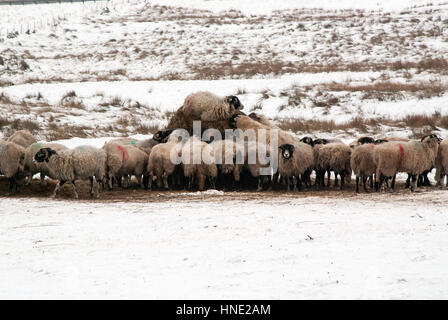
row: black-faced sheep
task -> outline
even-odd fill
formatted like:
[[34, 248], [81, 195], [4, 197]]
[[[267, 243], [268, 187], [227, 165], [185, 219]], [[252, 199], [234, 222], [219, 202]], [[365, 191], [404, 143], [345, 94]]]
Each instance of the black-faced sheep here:
[[46, 185], [45, 177], [48, 176], [53, 179], [57, 179], [51, 176], [51, 171], [50, 171], [46, 162], [39, 163], [34, 160], [35, 155], [40, 149], [45, 148], [50, 148], [56, 151], [64, 150], [68, 148], [60, 144], [54, 143], [46, 143], [41, 142], [30, 145], [26, 150], [25, 155], [25, 172], [28, 177], [27, 185], [31, 184], [32, 178], [34, 174], [40, 173], [41, 186]]
[[291, 179], [293, 179], [293, 184], [294, 190], [301, 189], [301, 182], [307, 179], [310, 171], [314, 166], [314, 161], [313, 148], [309, 145], [303, 142], [299, 142], [294, 144], [284, 144], [279, 147], [281, 151], [279, 158], [279, 172], [281, 176], [286, 178], [287, 188], [290, 192]]
[[78, 194], [75, 181], [90, 179], [90, 194], [94, 197], [93, 184], [94, 177], [97, 182], [97, 197], [100, 197], [100, 187], [103, 183], [105, 178], [106, 158], [106, 154], [104, 150], [95, 148], [91, 146], [79, 146], [74, 149], [70, 149], [58, 151], [48, 148], [42, 148], [36, 153], [34, 158], [36, 162], [46, 162], [51, 172], [51, 176], [55, 177], [59, 181], [51, 197], [55, 197], [60, 189], [66, 182], [71, 182], [73, 189], [74, 197], [78, 200]]
[[210, 92], [204, 91], [193, 93], [187, 96], [182, 107], [180, 109], [183, 113], [188, 115], [195, 120], [209, 121], [213, 121], [229, 119], [235, 111], [243, 109], [243, 106], [237, 96], [232, 96], [220, 97]]

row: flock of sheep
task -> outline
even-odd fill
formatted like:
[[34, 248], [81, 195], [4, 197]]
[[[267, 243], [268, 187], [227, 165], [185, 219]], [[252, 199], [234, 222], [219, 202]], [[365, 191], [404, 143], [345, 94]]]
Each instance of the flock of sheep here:
[[[300, 138], [277, 127], [261, 114], [253, 113], [246, 115], [240, 110], [244, 107], [236, 96], [219, 97], [209, 92], [195, 92], [186, 98], [182, 107], [176, 111], [167, 127], [153, 135], [151, 139], [141, 141], [129, 138], [122, 138], [109, 141], [101, 148], [82, 145], [71, 150], [60, 144], [49, 142], [38, 142], [27, 130], [20, 130], [6, 140], [0, 140], [0, 173], [9, 178], [9, 194], [19, 192], [19, 184], [30, 184], [33, 176], [40, 172], [41, 184], [46, 184], [45, 176], [58, 181], [53, 197], [67, 181], [72, 185], [74, 196], [78, 198], [75, 180], [90, 180], [90, 195], [95, 196], [94, 179], [97, 183], [96, 196], [100, 197], [100, 190], [107, 185], [110, 190], [116, 184], [120, 187], [128, 187], [131, 176], [135, 176], [140, 187], [147, 189], [164, 189], [183, 188], [203, 190], [207, 188], [230, 190], [237, 188], [253, 188], [259, 190], [282, 186], [290, 190], [301, 190], [304, 184], [308, 189], [312, 187], [311, 173], [315, 172], [314, 185], [318, 188], [330, 187], [330, 173], [334, 173], [334, 185], [343, 188], [345, 182], [351, 182], [352, 171], [356, 177], [356, 192], [360, 192], [358, 183], [362, 182], [364, 191], [394, 188], [396, 173], [403, 172], [408, 174], [407, 185], [413, 192], [418, 185], [429, 184], [426, 174], [436, 167], [436, 182], [442, 188], [448, 169], [448, 140], [443, 141], [434, 134], [427, 135], [416, 141], [407, 139], [362, 137], [348, 145], [339, 140]], [[229, 129], [254, 132], [254, 139], [239, 141], [235, 139], [208, 139], [206, 135], [193, 136], [193, 121], [201, 121], [201, 132], [213, 128], [222, 133]], [[278, 156], [278, 170], [272, 170], [272, 156]], [[188, 139], [184, 139], [184, 132], [190, 133]], [[173, 154], [179, 158], [178, 162], [173, 161]], [[192, 161], [199, 155], [198, 161]]]

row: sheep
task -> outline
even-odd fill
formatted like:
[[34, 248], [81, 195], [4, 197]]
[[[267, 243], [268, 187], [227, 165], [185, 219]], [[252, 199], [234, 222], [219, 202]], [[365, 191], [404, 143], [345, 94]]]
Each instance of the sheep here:
[[189, 94], [185, 99], [183, 105], [180, 109], [185, 114], [191, 116], [194, 120], [213, 121], [229, 119], [232, 115], [234, 111], [242, 109], [244, 108], [237, 96], [232, 96], [220, 97], [210, 92], [204, 91]]
[[74, 198], [78, 200], [78, 194], [75, 181], [90, 179], [90, 195], [94, 197], [93, 184], [94, 176], [97, 182], [97, 199], [100, 195], [100, 185], [103, 185], [105, 176], [106, 160], [106, 154], [104, 150], [89, 146], [79, 146], [74, 149], [68, 149], [57, 151], [51, 148], [42, 148], [34, 155], [34, 160], [39, 163], [46, 162], [53, 178], [54, 177], [59, 181], [55, 188], [51, 197], [55, 197], [60, 189], [66, 182], [70, 182], [73, 188]]
[[371, 179], [371, 183], [373, 182], [372, 175], [375, 173], [376, 167], [373, 156], [374, 152], [375, 144], [371, 143], [367, 143], [355, 147], [351, 154], [350, 165], [356, 177], [356, 185], [355, 189], [356, 193], [359, 193], [359, 182], [361, 178], [364, 192], [367, 192], [366, 183], [369, 176]]
[[223, 178], [222, 184], [224, 191], [228, 185], [227, 181], [229, 176], [232, 175], [232, 190], [235, 182], [239, 182], [241, 173], [244, 163], [244, 145], [229, 139], [226, 140], [220, 140], [214, 141], [210, 143], [210, 147], [213, 148], [215, 157], [215, 162], [217, 165], [219, 175]]
[[[440, 143], [437, 157], [436, 158], [436, 172], [435, 177], [439, 188], [443, 188], [443, 182], [445, 178], [445, 177], [448, 173], [448, 140], [445, 140]], [[448, 178], [445, 186], [448, 187]]]
[[113, 142], [108, 142], [103, 147], [103, 149], [107, 155], [106, 166], [108, 185], [109, 189], [112, 190], [112, 178], [114, 178], [125, 176], [135, 175], [136, 178], [140, 187], [144, 188], [142, 177], [147, 167], [148, 155], [143, 151], [132, 145], [123, 145]]
[[197, 184], [199, 192], [204, 190], [207, 177], [210, 181], [211, 188], [215, 189], [215, 180], [218, 173], [215, 161], [214, 149], [206, 143], [200, 140], [196, 136], [191, 136], [189, 140], [183, 145], [181, 152], [184, 175], [188, 180], [188, 189], [192, 188], [193, 184]]
[[6, 140], [6, 141], [14, 143], [23, 147], [23, 148], [27, 148], [30, 145], [37, 142], [36, 138], [27, 130], [20, 130], [16, 132]]
[[245, 156], [244, 154], [245, 163], [244, 170], [248, 172], [250, 176], [257, 179], [257, 191], [262, 191], [265, 185], [269, 183], [272, 173], [272, 169], [270, 160], [271, 156], [271, 151], [268, 145], [261, 142], [252, 141], [244, 144], [245, 150]]
[[[172, 130], [180, 128], [186, 129], [190, 135], [193, 135], [193, 123], [195, 120], [192, 116], [183, 112], [182, 108], [179, 108], [174, 114], [171, 118], [165, 130]], [[207, 121], [200, 121], [201, 130], [201, 134], [206, 130], [211, 128], [215, 129], [219, 131], [224, 135], [226, 129], [231, 129], [230, 119], [219, 119], [221, 120]], [[233, 114], [246, 115], [240, 110], [234, 110]]]
[[[147, 170], [147, 176], [148, 178], [146, 187], [152, 189], [152, 183], [156, 179], [158, 188], [162, 188], [162, 184], [165, 189], [169, 189], [168, 179], [171, 177], [176, 183], [175, 178], [181, 179], [179, 172], [181, 165], [180, 163], [176, 163], [171, 159], [172, 153], [180, 158], [181, 154], [181, 149], [183, 144], [187, 139], [188, 133], [180, 129], [175, 130], [170, 130], [170, 133], [163, 138], [164, 143], [161, 143], [154, 146], [151, 151], [148, 159]], [[181, 185], [180, 181], [177, 181], [179, 185]]]
[[54, 143], [49, 143], [41, 142], [39, 143], [35, 143], [31, 145], [26, 149], [25, 154], [25, 171], [28, 177], [27, 185], [31, 185], [32, 178], [36, 173], [40, 173], [41, 186], [46, 185], [45, 177], [48, 176], [51, 178], [56, 179], [51, 176], [51, 172], [47, 166], [46, 162], [38, 163], [34, 161], [34, 157], [37, 152], [42, 148], [50, 148], [56, 151], [63, 150], [68, 148], [60, 144]]
[[301, 189], [301, 179], [306, 180], [308, 176], [314, 165], [314, 161], [313, 148], [309, 145], [302, 142], [292, 144], [284, 144], [279, 147], [281, 151], [281, 155], [279, 158], [279, 173], [286, 178], [287, 186], [289, 192], [290, 190], [290, 178], [296, 179], [297, 183], [298, 184], [294, 183], [294, 191], [296, 188]]
[[340, 189], [342, 189], [345, 182], [350, 183], [351, 179], [351, 173], [352, 173], [350, 165], [351, 149], [349, 146], [342, 143], [329, 143], [322, 146], [316, 150], [315, 164], [317, 169], [316, 174], [316, 179], [318, 183], [318, 186], [324, 186], [324, 177], [325, 171], [329, 170], [334, 171], [335, 177], [335, 181], [334, 185], [337, 186], [338, 183], [337, 178], [338, 173], [341, 178], [341, 182]]
[[9, 183], [8, 194], [11, 195], [19, 192], [19, 185], [22, 181], [24, 177], [24, 172], [25, 150], [23, 147], [14, 143], [5, 141], [0, 141], [0, 174], [2, 174], [9, 179]]
[[269, 120], [264, 115], [260, 113], [253, 112], [248, 115], [251, 119], [252, 119], [270, 128], [275, 129], [281, 129], [276, 125], [274, 124]]
[[383, 181], [393, 176], [399, 172], [405, 172], [411, 175], [413, 181], [411, 183], [410, 188], [412, 192], [416, 190], [416, 175], [420, 174], [434, 166], [440, 140], [434, 133], [426, 136], [422, 137], [420, 141], [398, 142], [388, 142], [378, 146], [374, 152], [374, 160], [377, 166], [375, 181], [375, 188], [378, 190]]

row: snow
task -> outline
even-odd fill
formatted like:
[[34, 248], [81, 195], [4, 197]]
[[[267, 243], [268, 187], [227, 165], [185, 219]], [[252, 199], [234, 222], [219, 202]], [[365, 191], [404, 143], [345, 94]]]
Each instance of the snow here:
[[382, 0], [366, 0], [362, 1], [348, 0], [319, 0], [315, 1], [297, 0], [284, 0], [280, 1], [272, 0], [253, 1], [249, 0], [155, 0], [150, 2], [154, 4], [177, 6], [209, 10], [216, 12], [233, 9], [240, 10], [246, 14], [267, 14], [276, 10], [283, 10], [295, 8], [321, 8], [333, 10], [352, 9], [378, 10], [393, 11], [400, 10], [414, 6], [424, 6], [430, 3], [434, 5], [446, 3], [444, 1], [412, 0], [396, 0], [392, 1]]
[[432, 191], [427, 193], [363, 195], [342, 199], [335, 197], [304, 197], [281, 195], [270, 198], [245, 199], [235, 194], [225, 200], [207, 199], [193, 202], [173, 197], [173, 202], [133, 202], [103, 203], [99, 201], [74, 202], [47, 200], [0, 198], [2, 222], [0, 229], [0, 298], [51, 299], [89, 298], [120, 299], [330, 299], [444, 299], [448, 293], [448, 237], [448, 218], [443, 200], [447, 191]]

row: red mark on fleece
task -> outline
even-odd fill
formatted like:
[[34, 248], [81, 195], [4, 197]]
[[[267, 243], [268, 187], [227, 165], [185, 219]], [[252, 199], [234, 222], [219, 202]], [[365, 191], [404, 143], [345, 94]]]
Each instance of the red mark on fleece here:
[[400, 168], [404, 159], [404, 149], [402, 145], [400, 144], [399, 143], [399, 148], [400, 154], [398, 164]]
[[122, 155], [122, 161], [123, 163], [127, 161], [128, 157], [128, 153], [126, 149], [123, 146], [119, 145], [116, 147], [121, 151]]

